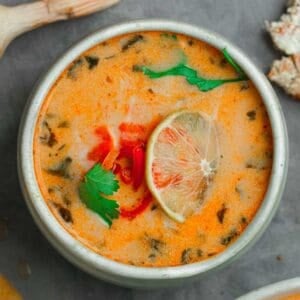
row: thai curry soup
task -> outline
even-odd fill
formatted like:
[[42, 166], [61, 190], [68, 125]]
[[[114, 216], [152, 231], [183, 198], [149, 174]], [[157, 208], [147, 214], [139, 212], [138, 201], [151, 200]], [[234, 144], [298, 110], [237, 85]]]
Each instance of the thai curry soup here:
[[284, 296], [278, 298], [278, 300], [299, 300], [300, 298], [300, 293], [294, 293], [296, 294], [292, 294]]
[[[205, 260], [225, 250], [243, 231], [255, 215], [262, 202], [268, 186], [272, 164], [272, 133], [267, 113], [260, 96], [252, 83], [247, 79], [226, 50], [222, 52], [203, 42], [183, 35], [164, 32], [140, 32], [117, 37], [102, 43], [82, 54], [63, 72], [47, 96], [41, 109], [35, 131], [34, 152], [35, 172], [42, 195], [54, 215], [64, 228], [77, 239], [92, 250], [110, 259], [127, 264], [142, 266], [173, 266]], [[193, 174], [183, 190], [178, 189], [184, 177], [184, 164], [195, 150], [188, 145], [180, 161], [183, 167], [172, 173], [164, 169], [165, 163], [149, 169], [155, 173], [153, 182], [158, 191], [167, 185], [172, 196], [177, 199], [174, 191], [179, 191], [182, 202], [197, 201], [184, 218], [178, 221], [161, 205], [165, 199], [156, 200], [145, 178], [146, 159], [150, 134], [172, 113], [183, 111], [189, 113], [200, 113], [213, 120], [215, 143], [207, 150], [215, 155], [213, 167], [207, 163], [210, 173], [201, 185], [197, 183], [198, 177]], [[160, 147], [164, 147], [166, 139], [171, 141], [162, 160], [166, 160], [186, 131], [182, 130], [168, 134], [170, 127], [166, 126], [164, 142], [161, 136], [151, 141]], [[158, 171], [162, 175], [158, 182], [155, 176]], [[208, 144], [210, 131], [207, 140], [198, 143]], [[196, 167], [200, 162], [192, 162]], [[173, 206], [179, 211], [182, 207]], [[171, 160], [172, 165], [179, 165]]]
[[300, 298], [300, 293], [295, 293], [297, 294], [292, 294], [276, 298], [278, 299], [276, 300], [299, 300]]

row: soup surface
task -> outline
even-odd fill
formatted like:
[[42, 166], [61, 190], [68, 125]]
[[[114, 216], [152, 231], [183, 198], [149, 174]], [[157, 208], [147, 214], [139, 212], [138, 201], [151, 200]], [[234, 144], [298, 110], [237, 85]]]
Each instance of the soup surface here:
[[0, 299], [7, 300], [21, 300], [23, 299], [21, 295], [19, 293], [13, 286], [4, 276], [0, 274]]
[[[242, 233], [257, 211], [267, 190], [272, 164], [272, 135], [268, 117], [260, 96], [250, 81], [228, 83], [205, 92], [190, 83], [182, 76], [164, 76], [160, 78], [151, 78], [143, 73], [140, 66], [146, 66], [155, 70], [166, 70], [182, 62], [194, 69], [205, 78], [235, 78], [237, 74], [233, 67], [225, 60], [222, 53], [204, 42], [183, 35], [161, 32], [143, 32], [117, 37], [102, 43], [84, 53], [65, 70], [50, 91], [41, 109], [35, 131], [34, 146], [35, 171], [42, 194], [51, 211], [66, 230], [82, 243], [103, 256], [122, 263], [143, 266], [173, 266], [204, 260], [221, 252]], [[219, 148], [218, 164], [213, 177], [199, 196], [199, 207], [181, 223], [175, 221], [166, 214], [148, 190], [143, 169], [139, 179], [134, 178], [136, 164], [131, 151], [135, 145], [145, 146], [152, 131], [167, 116], [182, 109], [204, 113], [214, 119]], [[87, 172], [98, 162], [115, 173], [120, 186], [119, 190], [108, 197], [118, 201], [120, 213], [118, 217], [113, 219], [110, 227], [105, 225], [101, 217], [85, 205], [79, 195], [79, 186]], [[186, 157], [191, 155], [187, 149]]]
[[278, 300], [300, 300], [300, 293], [295, 293], [297, 294], [291, 294], [286, 296], [280, 297], [279, 296]]

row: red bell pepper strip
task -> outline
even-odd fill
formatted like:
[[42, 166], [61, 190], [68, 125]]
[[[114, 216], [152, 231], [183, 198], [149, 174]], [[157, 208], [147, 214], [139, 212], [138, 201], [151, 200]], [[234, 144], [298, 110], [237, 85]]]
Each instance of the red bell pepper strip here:
[[120, 133], [120, 151], [119, 158], [126, 158], [132, 160], [133, 150], [133, 148], [139, 145], [143, 145], [146, 137], [145, 135], [146, 131], [145, 127], [142, 125], [131, 123], [121, 123], [119, 127]]
[[88, 159], [93, 161], [100, 162], [102, 163], [106, 157], [113, 147], [113, 141], [109, 132], [106, 126], [100, 126], [95, 130], [95, 134], [99, 137], [99, 142], [88, 154]]
[[118, 157], [119, 159], [124, 158], [131, 160], [133, 159], [133, 150], [135, 147], [142, 146], [145, 144], [143, 140], [132, 141], [126, 140], [120, 140], [120, 152]]
[[130, 219], [130, 220], [133, 219], [143, 212], [149, 205], [152, 201], [152, 197], [150, 193], [148, 192], [145, 197], [140, 200], [138, 204], [134, 207], [129, 209], [121, 207], [120, 211], [120, 215], [125, 218]]
[[107, 155], [110, 151], [111, 147], [110, 144], [103, 144], [101, 143], [93, 148], [88, 154], [88, 159], [94, 161], [102, 163]]
[[145, 166], [145, 150], [143, 146], [135, 146], [132, 151], [133, 163], [132, 170], [133, 186], [136, 191], [142, 184], [144, 178]]
[[120, 164], [115, 162], [113, 165], [112, 170], [111, 171], [116, 175], [120, 173], [121, 169], [121, 165]]
[[131, 184], [132, 182], [132, 171], [130, 167], [125, 167], [120, 170], [120, 177], [122, 181], [126, 184]]
[[145, 126], [139, 124], [131, 123], [124, 123], [126, 122], [119, 124], [119, 129], [121, 133], [121, 139], [124, 140], [128, 140], [135, 141], [139, 139], [145, 140], [145, 134], [146, 130]]

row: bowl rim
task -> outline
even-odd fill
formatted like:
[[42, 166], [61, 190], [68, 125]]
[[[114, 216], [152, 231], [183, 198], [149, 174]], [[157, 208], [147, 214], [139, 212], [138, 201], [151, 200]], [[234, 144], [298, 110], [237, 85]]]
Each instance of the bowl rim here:
[[300, 277], [296, 277], [294, 278], [288, 279], [264, 286], [260, 288], [250, 292], [236, 299], [237, 300], [250, 300], [254, 299], [259, 300], [268, 300], [275, 299], [272, 297], [279, 297], [293, 295], [293, 293], [300, 293]]
[[[190, 277], [211, 271], [227, 264], [247, 250], [262, 234], [273, 217], [278, 206], [285, 186], [288, 164], [288, 139], [285, 121], [278, 99], [272, 87], [267, 79], [241, 50], [226, 39], [213, 32], [196, 26], [169, 20], [157, 19], [148, 19], [146, 20], [138, 20], [122, 23], [98, 30], [79, 41], [61, 56], [46, 73], [36, 85], [26, 105], [19, 128], [18, 147], [18, 171], [21, 187], [28, 207], [39, 228], [52, 244], [56, 248], [69, 260], [82, 269], [98, 277], [104, 277], [103, 272], [107, 274], [108, 280], [113, 281], [114, 276], [133, 279], [152, 280], [176, 279]], [[65, 68], [81, 54], [96, 45], [111, 38], [125, 34], [144, 31], [167, 31], [190, 36], [203, 41], [219, 49], [225, 48], [244, 70], [255, 85], [261, 96], [268, 112], [273, 132], [274, 150], [273, 166], [269, 186], [264, 199], [256, 215], [241, 236], [231, 245], [221, 253], [209, 259], [192, 264], [170, 267], [142, 267], [123, 264], [104, 257], [92, 251], [77, 240], [62, 227], [50, 211], [40, 192], [35, 176], [33, 157], [33, 134], [40, 108], [47, 93]]]

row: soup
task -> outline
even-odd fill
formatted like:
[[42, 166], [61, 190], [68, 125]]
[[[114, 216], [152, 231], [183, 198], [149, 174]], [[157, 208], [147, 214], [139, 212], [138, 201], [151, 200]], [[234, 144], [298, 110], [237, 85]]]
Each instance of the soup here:
[[[165, 32], [142, 32], [117, 37], [102, 43], [82, 54], [63, 72], [48, 94], [40, 111], [35, 131], [34, 144], [34, 159], [36, 176], [42, 195], [53, 214], [65, 229], [79, 241], [97, 253], [110, 259], [127, 264], [154, 267], [182, 265], [207, 259], [225, 250], [244, 230], [254, 217], [264, 198], [268, 185], [272, 164], [272, 133], [267, 113], [260, 96], [252, 83], [246, 79], [227, 82], [205, 79], [237, 78], [242, 71], [222, 52], [203, 42], [187, 36]], [[190, 212], [179, 222], [170, 216], [149, 190], [144, 174], [149, 138], [157, 126], [173, 113], [182, 111], [193, 113], [200, 113], [214, 120], [217, 156], [211, 177], [197, 191], [198, 198], [195, 210]], [[175, 177], [162, 183], [176, 189], [182, 177], [179, 170]], [[98, 183], [107, 185], [98, 188], [88, 181], [100, 174]], [[96, 192], [95, 196], [102, 203], [101, 207], [91, 200], [93, 186]], [[187, 146], [186, 157], [191, 157], [191, 152]], [[191, 201], [187, 195], [186, 202]]]
[[278, 300], [299, 300], [300, 298], [300, 293], [295, 293], [297, 294], [291, 294], [286, 296], [280, 297], [279, 296]]
[[0, 274], [0, 299], [11, 300], [21, 300], [23, 299], [21, 295], [19, 293], [13, 286], [4, 276]]

